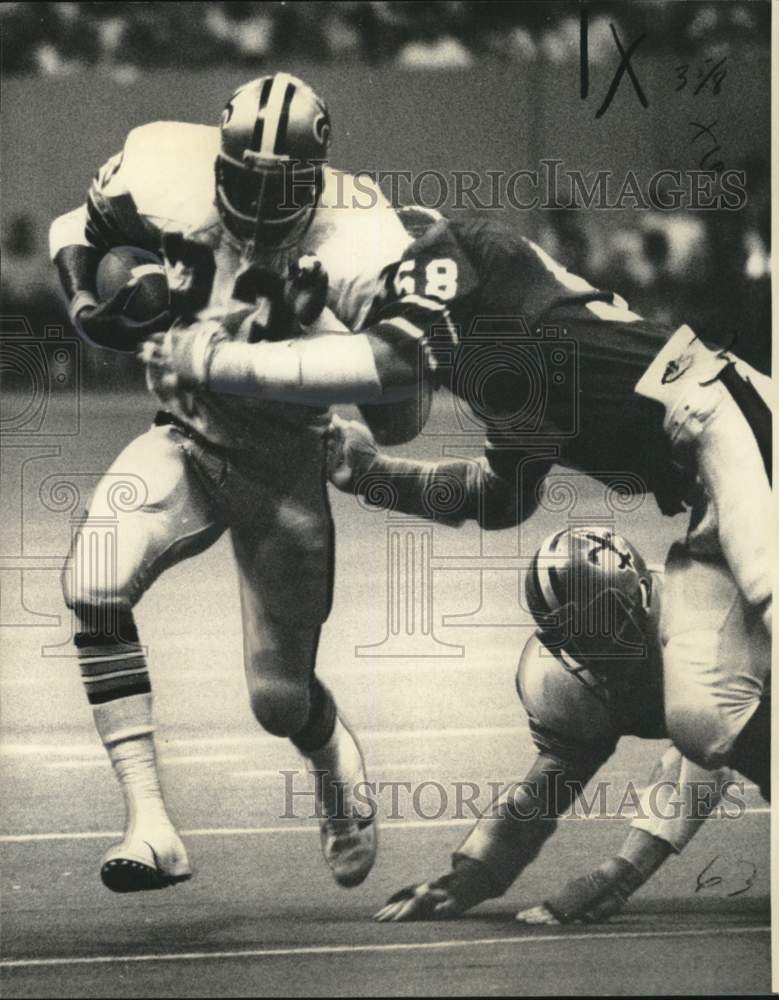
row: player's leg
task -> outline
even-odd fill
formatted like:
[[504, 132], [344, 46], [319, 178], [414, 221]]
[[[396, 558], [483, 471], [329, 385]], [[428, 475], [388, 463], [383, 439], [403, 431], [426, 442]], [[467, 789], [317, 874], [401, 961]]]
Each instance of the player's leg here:
[[243, 620], [246, 674], [252, 708], [259, 723], [272, 734], [289, 737], [315, 773], [318, 808], [321, 812], [323, 852], [340, 885], [356, 885], [366, 877], [375, 858], [376, 840], [371, 817], [356, 808], [353, 789], [366, 780], [361, 750], [347, 723], [337, 711], [331, 692], [315, 676], [316, 654], [320, 628], [331, 608], [333, 566], [333, 526], [322, 477], [315, 469], [286, 496], [270, 501], [267, 515], [231, 528], [239, 571]]
[[144, 651], [139, 639], [132, 608], [162, 570], [208, 546], [224, 530], [212, 513], [206, 494], [186, 459], [184, 438], [173, 428], [154, 427], [125, 448], [99, 483], [68, 558], [63, 577], [64, 598], [77, 617], [78, 629], [75, 638], [82, 678], [98, 732], [106, 748], [126, 802], [126, 829], [124, 839], [105, 854], [100, 875], [107, 886], [117, 892], [159, 888], [191, 876], [186, 851], [168, 814], [157, 774], [153, 733], [151, 684]]
[[738, 739], [742, 732], [760, 725], [758, 711], [770, 667], [772, 551], [770, 543], [773, 506], [770, 485], [770, 411], [766, 402], [769, 380], [742, 363], [710, 351], [685, 327], [675, 334], [636, 387], [638, 392], [662, 403], [666, 412], [664, 424], [677, 460], [696, 482], [690, 528], [685, 544], [672, 547], [667, 566], [663, 602], [663, 630], [666, 715], [670, 734], [683, 754], [703, 766], [714, 768], [730, 761], [739, 744], [739, 770], [766, 772], [769, 748], [765, 739]]
[[[677, 544], [671, 547], [667, 561], [663, 594], [662, 628], [666, 717], [669, 733], [681, 752], [703, 767], [714, 768], [730, 764], [752, 777], [750, 763], [741, 755], [738, 762], [734, 759], [734, 749], [739, 736], [750, 723], [760, 704], [770, 669], [770, 639], [763, 625], [760, 609], [750, 606], [743, 598], [728, 567], [714, 555], [709, 560], [693, 555], [688, 544]], [[757, 758], [767, 758], [767, 743], [758, 751]]]

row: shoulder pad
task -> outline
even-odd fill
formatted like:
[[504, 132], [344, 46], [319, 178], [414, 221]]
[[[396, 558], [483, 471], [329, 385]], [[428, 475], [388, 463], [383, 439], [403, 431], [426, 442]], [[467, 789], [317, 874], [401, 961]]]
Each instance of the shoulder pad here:
[[352, 330], [360, 330], [383, 283], [383, 273], [388, 266], [399, 260], [411, 240], [394, 211], [374, 181], [365, 175], [355, 176], [346, 172], [325, 168], [325, 187], [311, 227], [305, 239], [305, 251], [317, 254], [327, 271], [329, 280], [328, 304], [339, 320]]
[[581, 671], [581, 678], [573, 673], [563, 661], [545, 647], [535, 634], [527, 643], [521, 655], [517, 673], [517, 689], [521, 700], [529, 716], [546, 730], [590, 744], [613, 736], [615, 727], [609, 707], [587, 685], [587, 671]]
[[206, 217], [214, 211], [214, 163], [219, 147], [219, 132], [215, 127], [187, 123], [162, 121], [147, 124], [131, 130], [126, 140], [121, 167], [124, 183], [134, 202], [138, 212], [161, 228], [178, 228], [186, 230], [202, 225]]

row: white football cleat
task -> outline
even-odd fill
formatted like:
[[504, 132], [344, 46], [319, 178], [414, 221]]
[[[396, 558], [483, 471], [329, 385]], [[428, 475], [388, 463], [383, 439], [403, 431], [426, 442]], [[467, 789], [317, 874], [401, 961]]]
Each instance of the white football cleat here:
[[363, 882], [372, 869], [377, 853], [377, 830], [374, 818], [341, 819], [328, 817], [321, 821], [320, 828], [321, 843], [323, 856], [337, 883], [346, 888], [357, 886]]
[[337, 883], [343, 887], [353, 887], [364, 881], [374, 864], [377, 851], [377, 827], [374, 813], [367, 815], [359, 809], [353, 795], [354, 787], [366, 782], [364, 762], [357, 740], [341, 718], [337, 717], [333, 734], [325, 746], [311, 755], [310, 759], [315, 766], [317, 814], [322, 817], [320, 824], [320, 836], [323, 856]]
[[110, 847], [102, 858], [100, 874], [104, 885], [113, 892], [124, 893], [161, 889], [191, 879], [192, 872], [186, 850], [174, 827], [162, 828], [158, 826], [145, 832], [149, 839], [144, 839], [144, 833], [136, 830], [127, 834], [121, 842]]

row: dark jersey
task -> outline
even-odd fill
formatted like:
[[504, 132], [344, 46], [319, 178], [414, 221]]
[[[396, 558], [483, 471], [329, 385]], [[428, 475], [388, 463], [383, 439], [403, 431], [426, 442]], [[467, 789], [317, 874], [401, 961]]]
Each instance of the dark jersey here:
[[371, 319], [391, 335], [395, 326], [420, 338], [437, 384], [451, 389], [485, 425], [491, 443], [533, 451], [552, 446], [558, 462], [610, 481], [627, 472], [636, 492], [655, 492], [662, 507], [670, 512], [681, 509], [676, 496], [666, 440], [662, 432], [662, 407], [634, 393], [636, 383], [668, 338], [671, 332], [639, 317], [614, 293], [601, 291], [564, 269], [536, 244], [514, 232], [488, 212], [470, 212], [433, 222], [385, 273], [384, 290]]

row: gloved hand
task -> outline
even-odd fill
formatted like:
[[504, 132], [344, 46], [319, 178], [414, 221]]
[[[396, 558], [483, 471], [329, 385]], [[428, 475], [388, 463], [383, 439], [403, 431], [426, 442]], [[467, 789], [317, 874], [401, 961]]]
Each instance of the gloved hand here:
[[289, 265], [284, 287], [284, 298], [300, 326], [308, 326], [316, 320], [326, 305], [329, 282], [328, 275], [319, 258], [308, 253]]
[[352, 493], [357, 481], [368, 472], [378, 453], [378, 448], [371, 432], [364, 424], [354, 420], [348, 421], [333, 414], [327, 436], [327, 462], [330, 481], [342, 492]]
[[565, 924], [579, 921], [591, 923], [605, 921], [620, 911], [625, 905], [628, 899], [644, 882], [644, 876], [628, 861], [619, 856], [606, 861], [593, 871], [584, 876], [569, 881], [560, 892], [539, 905], [520, 911], [516, 916], [517, 921], [528, 924]]
[[72, 317], [75, 326], [84, 337], [95, 345], [124, 353], [134, 352], [147, 336], [165, 329], [173, 319], [170, 309], [166, 309], [153, 318], [143, 321], [134, 320], [125, 315], [125, 308], [135, 293], [138, 282], [131, 280], [106, 301], [98, 304], [86, 303]]

